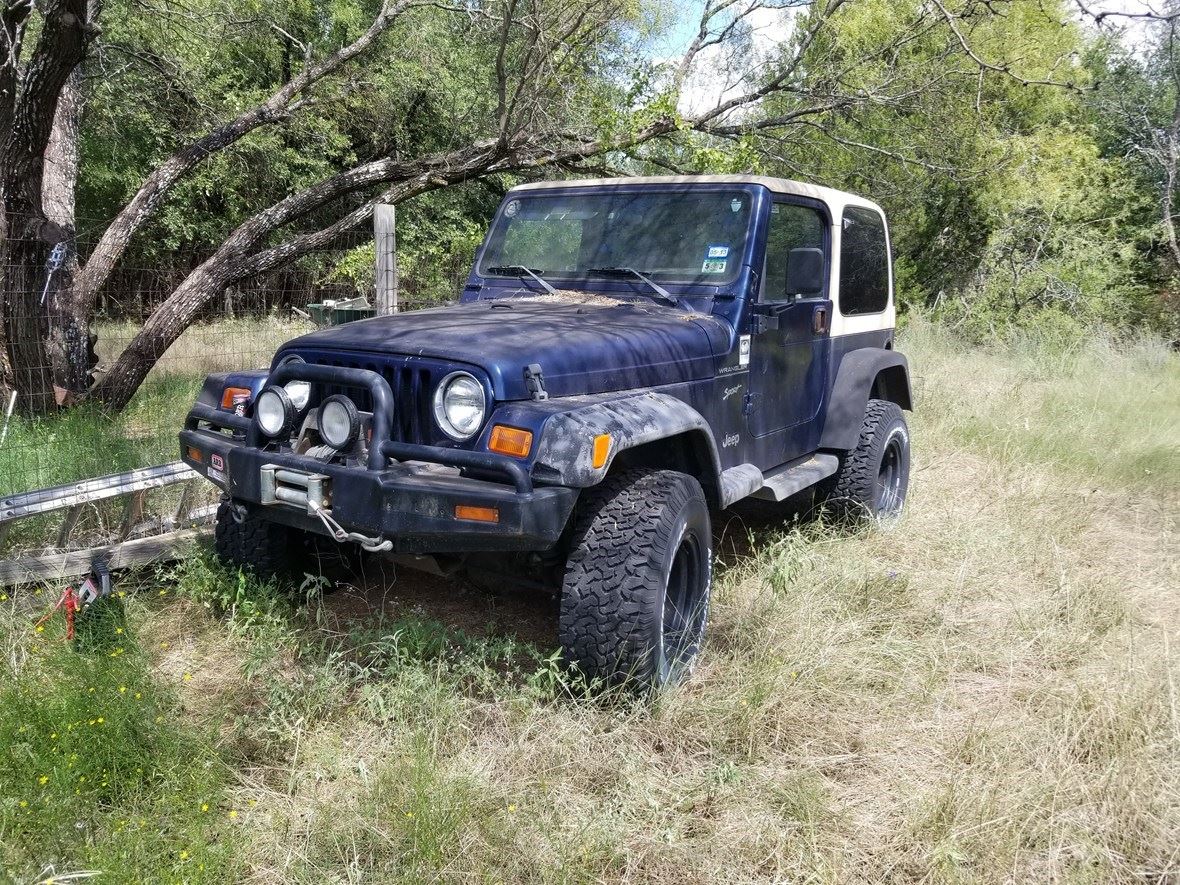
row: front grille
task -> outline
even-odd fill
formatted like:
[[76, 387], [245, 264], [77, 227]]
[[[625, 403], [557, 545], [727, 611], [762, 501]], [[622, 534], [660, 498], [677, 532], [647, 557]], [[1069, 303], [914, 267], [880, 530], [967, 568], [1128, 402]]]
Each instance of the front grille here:
[[[392, 438], [396, 441], [427, 445], [443, 442], [433, 425], [431, 401], [436, 381], [441, 379], [446, 367], [434, 367], [395, 360], [368, 360], [360, 359], [308, 357], [308, 362], [321, 365], [367, 369], [381, 374], [391, 387], [395, 400]], [[323, 385], [323, 397], [339, 393], [350, 397], [360, 411], [372, 412], [372, 397], [367, 390], [341, 385]]]

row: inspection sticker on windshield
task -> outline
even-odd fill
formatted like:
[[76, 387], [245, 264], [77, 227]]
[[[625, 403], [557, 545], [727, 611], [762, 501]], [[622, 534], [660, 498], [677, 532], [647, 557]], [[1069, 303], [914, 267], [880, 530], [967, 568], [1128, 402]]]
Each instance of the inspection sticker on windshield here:
[[706, 259], [703, 263], [701, 271], [702, 274], [716, 274], [725, 272], [727, 265], [727, 260], [721, 259]]
[[706, 258], [708, 259], [727, 258], [729, 254], [729, 247], [724, 245], [708, 245]]

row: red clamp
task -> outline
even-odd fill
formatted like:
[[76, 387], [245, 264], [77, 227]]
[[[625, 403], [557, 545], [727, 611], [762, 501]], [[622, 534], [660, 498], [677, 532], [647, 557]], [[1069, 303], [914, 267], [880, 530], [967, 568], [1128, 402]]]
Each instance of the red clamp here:
[[67, 639], [72, 641], [75, 637], [75, 615], [80, 607], [77, 593], [72, 586], [68, 586], [52, 609], [40, 618], [34, 626], [39, 628], [56, 612], [60, 609], [64, 609], [67, 626]]

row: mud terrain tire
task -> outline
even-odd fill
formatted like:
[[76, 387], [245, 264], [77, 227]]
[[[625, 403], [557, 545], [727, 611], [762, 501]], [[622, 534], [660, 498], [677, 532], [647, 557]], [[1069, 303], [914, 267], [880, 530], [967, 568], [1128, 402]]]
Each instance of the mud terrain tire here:
[[561, 593], [559, 636], [566, 663], [575, 665], [585, 677], [644, 691], [679, 682], [690, 673], [701, 647], [707, 618], [712, 576], [712, 541], [709, 511], [703, 491], [696, 478], [671, 470], [633, 469], [610, 475], [598, 486], [585, 492], [580, 500]]
[[868, 402], [857, 447], [842, 455], [839, 470], [828, 485], [824, 503], [837, 518], [854, 521], [889, 518], [900, 514], [907, 493], [910, 469], [909, 433], [901, 408], [890, 401], [872, 399]]
[[[222, 499], [216, 515], [215, 552], [222, 561], [232, 566], [249, 570], [261, 580], [288, 579], [301, 580], [304, 574], [320, 575], [327, 571], [345, 571], [353, 573], [361, 568], [362, 552], [354, 543], [339, 544], [330, 538], [294, 529], [262, 519], [249, 512], [239, 524], [235, 519], [229, 502]], [[334, 585], [322, 587], [323, 592], [335, 589]]]

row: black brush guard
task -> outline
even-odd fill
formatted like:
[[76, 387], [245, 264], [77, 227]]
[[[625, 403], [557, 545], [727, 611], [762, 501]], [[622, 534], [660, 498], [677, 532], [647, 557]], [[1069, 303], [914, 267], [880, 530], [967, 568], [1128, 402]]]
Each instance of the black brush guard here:
[[[525, 467], [507, 455], [392, 441], [395, 402], [391, 387], [379, 373], [366, 369], [289, 362], [276, 368], [267, 379], [267, 386], [299, 381], [356, 388], [368, 392], [372, 405], [372, 434], [365, 468], [331, 464], [289, 452], [265, 451], [266, 438], [253, 420], [198, 402], [190, 413], [181, 437], [182, 459], [226, 490], [233, 499], [255, 509], [266, 518], [311, 531], [326, 533], [320, 520], [294, 508], [265, 506], [261, 477], [265, 467], [319, 474], [331, 481], [333, 518], [346, 528], [391, 539], [397, 552], [437, 552], [548, 548], [558, 541], [578, 494], [576, 489], [555, 486], [535, 488]], [[456, 518], [456, 504], [493, 507], [500, 516], [496, 522], [472, 522]], [[460, 468], [467, 475], [459, 476], [419, 470], [409, 461]], [[223, 483], [208, 474], [210, 455], [217, 454], [227, 468]], [[202, 422], [234, 431], [234, 436], [200, 428]], [[208, 453], [203, 463], [189, 456], [189, 446]]]

